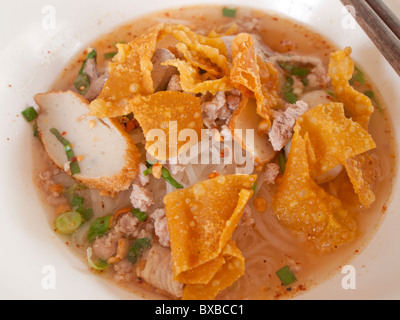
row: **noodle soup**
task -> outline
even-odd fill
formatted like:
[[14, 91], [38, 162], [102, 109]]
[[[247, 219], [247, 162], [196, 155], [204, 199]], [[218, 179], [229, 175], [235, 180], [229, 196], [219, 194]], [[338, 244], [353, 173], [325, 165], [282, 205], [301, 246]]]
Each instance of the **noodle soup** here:
[[[201, 7], [182, 8], [155, 13], [122, 26], [96, 40], [81, 54], [70, 62], [53, 86], [54, 94], [70, 91], [83, 97], [81, 101], [70, 93], [67, 102], [88, 105], [92, 119], [82, 117], [88, 126], [98, 127], [104, 124], [90, 121], [112, 118], [105, 126], [119, 132], [137, 147], [133, 177], [125, 187], [101, 187], [76, 177], [83, 175], [85, 156], [78, 153], [78, 141], [71, 141], [71, 130], [58, 128], [58, 143], [75, 151], [75, 156], [58, 166], [44, 133], [43, 111], [50, 100], [37, 100], [39, 107], [39, 131], [43, 143], [36, 142], [34, 157], [37, 185], [52, 227], [93, 271], [146, 298], [204, 298], [197, 295], [200, 289], [208, 292], [210, 284], [224, 282], [214, 277], [200, 283], [188, 277], [199, 273], [199, 268], [218, 259], [235, 262], [238, 275], [230, 277], [229, 285], [222, 286], [205, 298], [227, 299], [278, 299], [292, 297], [319, 284], [337, 272], [365, 247], [380, 224], [391, 191], [395, 156], [390, 120], [373, 84], [362, 71], [362, 66], [355, 68], [349, 83], [370, 101], [375, 109], [366, 126], [348, 109], [340, 121], [354, 129], [356, 133], [347, 139], [355, 139], [357, 133], [371, 138], [371, 147], [361, 146], [359, 152], [315, 176], [320, 155], [310, 129], [309, 143], [302, 132], [310, 127], [307, 116], [311, 114], [316, 118], [322, 113], [338, 114], [342, 101], [330, 76], [333, 52], [341, 51], [328, 40], [302, 25], [283, 17], [245, 8]], [[163, 161], [149, 151], [146, 117], [138, 107], [118, 115], [96, 114], [102, 101], [115, 103], [114, 111], [120, 107], [105, 91], [112, 90], [120, 65], [128, 69], [124, 55], [129, 56], [134, 44], [154, 29], [158, 31], [151, 60], [159, 49], [165, 49], [171, 55], [160, 63], [152, 59], [153, 70], [170, 61], [159, 80], [152, 74], [154, 93], [139, 93], [147, 99], [158, 94], [172, 103], [182, 98], [185, 105], [199, 103], [203, 128], [216, 129], [206, 136], [212, 141], [210, 149], [219, 151], [216, 157], [225, 158], [219, 144], [232, 140], [236, 148], [226, 152], [239, 152], [242, 146], [252, 157], [254, 163], [246, 181], [237, 181], [237, 164], [220, 162], [186, 164]], [[281, 186], [289, 183], [294, 175], [294, 157], [299, 158], [302, 142], [316, 152], [306, 155], [310, 178], [299, 191], [316, 190], [317, 199], [327, 208], [338, 199], [343, 213], [336, 221], [347, 233], [338, 242], [321, 240], [321, 233], [310, 234], [304, 221], [299, 227], [278, 211], [290, 201]], [[173, 219], [185, 221], [183, 227], [193, 239], [205, 237], [205, 227], [197, 227], [196, 212], [189, 213], [194, 198], [202, 215], [215, 210], [227, 216], [226, 227], [235, 222], [235, 228], [218, 229], [222, 221], [206, 216], [205, 220], [223, 235], [230, 233], [225, 242], [219, 238], [209, 240], [225, 244], [220, 249], [204, 254], [194, 265], [179, 263], [187, 255], [191, 263], [195, 258], [184, 243], [185, 236], [181, 234]], [[241, 49], [259, 59], [255, 70], [248, 63], [243, 71], [256, 70], [256, 77], [262, 86], [262, 96], [274, 101], [267, 113], [263, 111], [257, 91], [237, 76], [235, 67], [239, 68]], [[361, 154], [368, 154], [369, 166], [361, 181], [363, 186], [369, 181], [375, 199], [366, 205], [362, 200], [366, 190], [355, 186], [347, 161]], [[209, 90], [199, 90], [185, 81], [183, 65], [198, 71], [198, 84], [213, 83]], [[255, 129], [254, 149], [234, 134], [236, 128]], [[157, 108], [165, 107], [154, 98], [149, 105], [154, 109], [154, 118], [162, 117]], [[218, 59], [203, 47], [219, 48], [222, 38], [225, 47], [218, 51]], [[210, 275], [230, 274], [223, 265], [210, 271]], [[103, 153], [108, 155], [113, 145], [100, 144], [95, 149], [104, 148]], [[97, 54], [92, 75], [89, 70], [92, 52]], [[77, 162], [82, 171], [75, 176], [71, 164]], [[273, 130], [279, 131], [281, 140], [273, 141]], [[239, 198], [235, 188], [246, 191]], [[318, 113], [320, 104], [330, 106]], [[246, 48], [240, 47], [246, 40], [250, 45]], [[196, 196], [204, 188], [208, 194]], [[315, 224], [313, 230], [327, 227]], [[286, 129], [276, 128], [282, 121]], [[66, 225], [73, 230], [62, 232]], [[224, 77], [230, 80], [221, 86]], [[268, 118], [272, 124], [265, 129]], [[217, 201], [221, 190], [221, 205]], [[175, 211], [186, 212], [179, 216]], [[64, 215], [73, 212], [80, 215]]]

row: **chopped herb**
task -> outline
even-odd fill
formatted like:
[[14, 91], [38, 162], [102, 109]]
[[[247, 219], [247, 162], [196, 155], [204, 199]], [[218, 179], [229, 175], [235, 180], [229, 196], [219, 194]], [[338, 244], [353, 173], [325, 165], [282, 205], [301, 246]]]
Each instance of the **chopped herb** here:
[[251, 188], [254, 192], [255, 191], [257, 187], [257, 182], [254, 182]]
[[37, 122], [34, 122], [33, 127], [32, 125], [33, 132], [33, 136], [35, 137], [39, 137], [38, 127]]
[[38, 114], [36, 110], [31, 106], [32, 107], [28, 107], [28, 108], [21, 112], [22, 114], [28, 122], [31, 122], [37, 118]]
[[104, 53], [104, 59], [111, 59], [119, 52], [107, 52], [109, 53]]
[[110, 225], [112, 221], [112, 215], [108, 215], [108, 216], [101, 217], [94, 220], [91, 224], [89, 228], [88, 239], [90, 244], [91, 243], [98, 237], [101, 237], [108, 233], [109, 229], [110, 229]]
[[292, 92], [286, 92], [284, 93], [286, 101], [292, 104], [296, 103], [297, 101], [298, 100], [296, 95]]
[[87, 188], [86, 186], [75, 183], [75, 184], [68, 188], [65, 194], [68, 197], [72, 197], [74, 193], [78, 190], [88, 189]]
[[86, 222], [87, 221], [88, 221], [92, 219], [94, 214], [93, 211], [93, 209], [89, 207], [87, 207], [81, 210], [80, 208], [79, 211]]
[[83, 205], [84, 199], [82, 197], [78, 196], [74, 196], [71, 201], [72, 208], [73, 207], [81, 207]]
[[278, 160], [279, 166], [280, 168], [282, 173], [286, 172], [285, 171], [286, 164], [286, 160], [285, 156], [283, 152], [280, 152], [278, 155]]
[[172, 177], [169, 171], [163, 167], [161, 170], [162, 175], [161, 173], [162, 178], [172, 185], [173, 186], [178, 189], [180, 189], [185, 188], [174, 179]]
[[58, 140], [63, 144], [65, 152], [66, 152], [67, 158], [70, 163], [71, 176], [72, 175], [80, 173], [80, 169], [77, 161], [71, 146], [70, 142], [63, 137], [56, 128], [52, 128], [51, 127], [50, 132], [55, 135]]
[[371, 99], [373, 103], [377, 106], [378, 110], [382, 113], [384, 111], [381, 104], [379, 102], [376, 98], [374, 92], [370, 90], [366, 91], [365, 90], [364, 94]]
[[87, 54], [86, 58], [83, 62], [78, 74], [75, 80], [74, 79], [74, 84], [75, 88], [79, 91], [80, 94], [85, 95], [88, 91], [90, 87], [90, 81], [88, 76], [84, 69], [84, 68], [86, 64], [89, 59], [95, 59], [96, 63], [97, 53], [96, 49], [93, 49], [92, 51]]
[[129, 262], [133, 263], [131, 264], [136, 264], [145, 249], [149, 248], [151, 245], [151, 239], [149, 238], [137, 238], [133, 243], [128, 252], [127, 258]]
[[287, 102], [294, 104], [297, 100], [297, 96], [293, 93], [293, 85], [294, 81], [292, 77], [290, 76], [286, 78], [286, 81], [283, 90], [283, 94]]
[[75, 211], [69, 211], [71, 212], [66, 212], [58, 216], [55, 222], [56, 231], [62, 234], [71, 234], [77, 230], [81, 225], [84, 221], [82, 216], [79, 212]]
[[305, 87], [307, 87], [309, 84], [309, 79], [305, 77], [303, 79], [302, 77], [302, 82]]
[[362, 71], [356, 66], [355, 67], [355, 72], [351, 80], [349, 81], [352, 86], [355, 82], [359, 82], [357, 83], [362, 84], [366, 82], [365, 77]]
[[[173, 186], [178, 189], [180, 189], [185, 188], [173, 178], [170, 173], [166, 168], [162, 167], [161, 172], [161, 177]], [[146, 163], [147, 169], [143, 171], [143, 173], [146, 177], [148, 174], [152, 174], [152, 166], [154, 165], [149, 162], [147, 160]]]
[[224, 17], [236, 17], [236, 9], [232, 8], [228, 8], [224, 7], [222, 10], [222, 13]]
[[92, 249], [93, 248], [89, 247], [87, 249], [87, 258], [89, 266], [94, 269], [99, 271], [103, 271], [104, 270], [109, 266], [106, 261], [102, 260], [103, 259], [98, 259], [98, 262], [96, 263], [93, 262], [91, 258], [92, 258]]
[[138, 222], [142, 222], [146, 220], [147, 220], [147, 215], [146, 213], [134, 208], [134, 209], [131, 210], [132, 214], [140, 221]]
[[144, 176], [146, 176], [150, 174], [152, 174], [152, 167], [147, 168], [145, 171], [143, 171]]
[[291, 270], [289, 266], [285, 266], [276, 272], [276, 274], [281, 281], [281, 282], [284, 286], [288, 286], [298, 280], [297, 279]]
[[326, 90], [326, 93], [332, 97], [333, 99], [334, 97], [334, 93], [332, 91], [328, 90]]
[[309, 73], [309, 69], [304, 67], [300, 67], [291, 65], [283, 62], [279, 64], [281, 68], [287, 71], [292, 75], [303, 77], [307, 76]]

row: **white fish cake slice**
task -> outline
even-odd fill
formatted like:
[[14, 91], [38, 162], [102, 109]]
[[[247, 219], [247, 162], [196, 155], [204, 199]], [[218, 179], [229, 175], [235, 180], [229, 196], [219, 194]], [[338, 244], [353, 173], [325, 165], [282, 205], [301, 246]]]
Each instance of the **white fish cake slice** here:
[[75, 155], [79, 160], [80, 173], [72, 175], [79, 181], [87, 186], [111, 193], [128, 189], [132, 181], [137, 176], [140, 154], [132, 140], [121, 125], [115, 120], [106, 118], [102, 119], [88, 115], [89, 111], [89, 103], [81, 96], [71, 91], [62, 92], [58, 91], [35, 95], [35, 100], [40, 109], [37, 121], [39, 133], [45, 149], [49, 156], [58, 167], [64, 169], [68, 161], [63, 145], [49, 129], [56, 128], [71, 145]]

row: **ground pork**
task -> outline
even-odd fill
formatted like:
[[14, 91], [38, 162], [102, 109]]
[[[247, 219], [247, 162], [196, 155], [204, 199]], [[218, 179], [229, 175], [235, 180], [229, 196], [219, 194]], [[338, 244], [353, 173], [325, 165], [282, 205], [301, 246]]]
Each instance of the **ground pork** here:
[[216, 128], [216, 120], [225, 120], [225, 122], [229, 121], [233, 113], [239, 105], [241, 100], [241, 95], [240, 90], [234, 89], [229, 92], [225, 92], [221, 91], [216, 93], [214, 96], [204, 95], [201, 100], [201, 107], [203, 114], [203, 121], [205, 125], [209, 128]]
[[168, 224], [167, 219], [165, 213], [165, 209], [161, 208], [156, 210], [150, 215], [150, 216], [153, 221], [154, 221], [154, 225], [155, 233], [159, 239], [159, 243], [163, 246], [165, 247], [169, 247], [170, 238], [169, 237]]
[[274, 111], [272, 112], [273, 118], [273, 122], [272, 127], [268, 133], [270, 141], [275, 151], [280, 151], [290, 140], [292, 136], [294, 126], [298, 117], [305, 113], [308, 109], [308, 105], [303, 101], [299, 100], [294, 104], [289, 104], [285, 110]]
[[141, 211], [146, 212], [149, 208], [150, 206], [154, 204], [154, 200], [151, 191], [144, 187], [140, 186], [136, 184], [132, 184], [132, 192], [130, 196], [131, 203], [133, 207], [140, 210]]
[[108, 234], [100, 238], [95, 239], [92, 246], [93, 252], [97, 257], [103, 260], [107, 261], [110, 257], [115, 256], [115, 255], [117, 251], [118, 241], [121, 237], [121, 235], [115, 232], [109, 232]]
[[274, 184], [275, 182], [276, 177], [278, 176], [280, 172], [280, 166], [274, 163], [270, 163], [268, 164], [267, 164], [263, 172], [262, 171], [262, 176], [260, 180], [268, 184]]
[[138, 174], [133, 181], [133, 184], [135, 184], [139, 185], [143, 187], [148, 184], [149, 184], [150, 180], [150, 176], [149, 175], [145, 176], [144, 173], [144, 172], [147, 168], [147, 167], [144, 163], [140, 163], [139, 166], [139, 172]]
[[251, 207], [250, 209], [249, 205], [246, 205], [243, 211], [242, 217], [239, 223], [239, 226], [244, 227], [250, 227], [254, 225], [255, 223], [252, 212]]
[[123, 260], [113, 265], [113, 268], [115, 272], [114, 279], [117, 281], [122, 282], [126, 282], [131, 281], [136, 278], [135, 266], [132, 264], [127, 260]]

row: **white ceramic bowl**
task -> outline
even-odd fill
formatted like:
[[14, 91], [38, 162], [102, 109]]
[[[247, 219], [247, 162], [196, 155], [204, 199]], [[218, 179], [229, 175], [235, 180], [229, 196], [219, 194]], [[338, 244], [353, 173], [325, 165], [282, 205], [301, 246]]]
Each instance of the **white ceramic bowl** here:
[[[0, 47], [0, 75], [1, 167], [0, 198], [1, 224], [0, 241], [2, 257], [0, 267], [0, 299], [131, 299], [135, 297], [89, 272], [86, 267], [54, 234], [48, 224], [40, 202], [32, 185], [31, 144], [31, 129], [20, 115], [21, 110], [33, 103], [32, 97], [35, 93], [46, 91], [63, 69], [66, 63], [96, 37], [140, 15], [165, 8], [189, 4], [210, 4], [241, 5], [275, 11], [303, 22], [329, 38], [340, 47], [352, 46], [354, 58], [373, 79], [384, 99], [394, 122], [396, 140], [400, 142], [400, 90], [400, 79], [369, 39], [357, 25], [355, 29], [344, 28], [342, 24], [347, 14], [339, 0], [271, 0], [267, 1], [251, 0], [219, 0], [209, 1], [166, 0], [130, 1], [121, 0], [105, 1], [95, 0], [51, 1], [35, 0], [6, 1], [8, 9], [0, 12], [0, 32], [2, 41]], [[355, 290], [344, 290], [341, 285], [344, 275], [339, 273], [326, 282], [298, 297], [300, 299], [400, 299], [400, 283], [397, 278], [400, 267], [400, 217], [397, 210], [400, 205], [400, 199], [396, 198], [399, 193], [399, 184], [396, 180], [393, 192], [393, 198], [383, 223], [366, 249], [351, 262], [357, 273]], [[55, 288], [47, 288], [47, 277], [54, 270], [56, 278]], [[396, 0], [387, 0], [388, 5], [400, 16], [400, 3]], [[55, 29], [50, 28], [52, 21], [45, 18], [52, 9], [55, 14]]]

